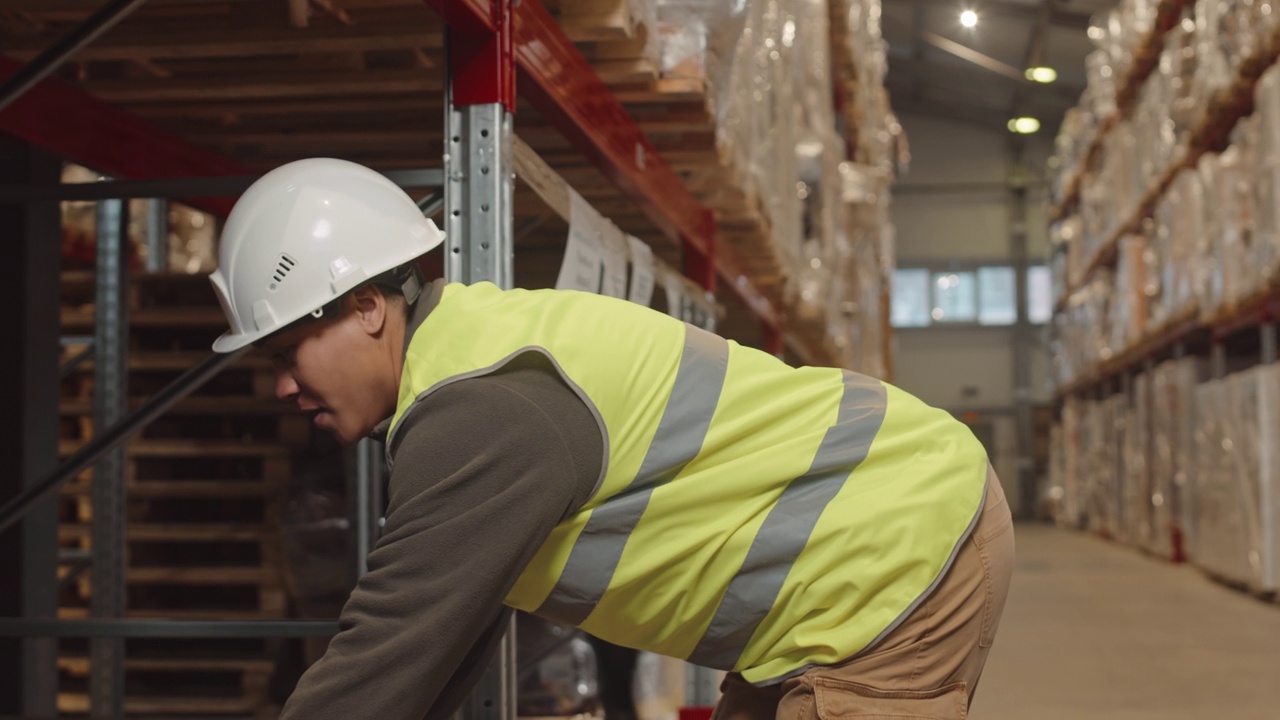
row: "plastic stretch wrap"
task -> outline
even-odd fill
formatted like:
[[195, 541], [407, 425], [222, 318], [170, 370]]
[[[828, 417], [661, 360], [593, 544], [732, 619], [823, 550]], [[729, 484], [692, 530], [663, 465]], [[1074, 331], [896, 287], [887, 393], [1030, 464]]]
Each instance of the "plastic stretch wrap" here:
[[1172, 149], [1185, 146], [1188, 136], [1205, 111], [1198, 103], [1195, 93], [1194, 81], [1197, 70], [1196, 37], [1192, 15], [1192, 9], [1189, 5], [1185, 11], [1184, 20], [1167, 31], [1159, 63], [1147, 83], [1158, 82], [1164, 85], [1168, 125], [1162, 130], [1170, 135], [1164, 139], [1172, 144]]
[[1144, 294], [1144, 253], [1147, 239], [1139, 235], [1126, 235], [1119, 241], [1117, 269], [1109, 307], [1110, 339], [1107, 346], [1116, 354], [1138, 343], [1143, 335], [1146, 317], [1146, 306]]
[[851, 125], [855, 128], [857, 140], [856, 157], [859, 161], [886, 169], [903, 164], [907, 150], [901, 128], [889, 105], [889, 96], [884, 84], [888, 69], [888, 47], [882, 35], [881, 22], [881, 0], [829, 0], [847, 29], [847, 51], [853, 59], [857, 76], [857, 91], [853, 98], [846, 98], [846, 103], [851, 105]]
[[1076, 107], [1068, 110], [1065, 114], [1056, 137], [1054, 155], [1050, 162], [1050, 167], [1060, 170], [1050, 180], [1051, 202], [1060, 203], [1064, 200], [1067, 189], [1066, 185], [1075, 171], [1079, 168], [1084, 156], [1097, 131], [1097, 116], [1083, 107]]
[[[1252, 175], [1249, 143], [1245, 141], [1228, 147], [1221, 155], [1205, 154], [1200, 163], [1201, 182], [1207, 193], [1206, 222], [1202, 236], [1210, 247], [1205, 256], [1207, 260], [1201, 299], [1202, 310], [1211, 313], [1251, 295], [1261, 289], [1264, 276], [1259, 265], [1259, 253], [1254, 245], [1256, 239], [1252, 231], [1252, 194], [1249, 179]], [[1252, 122], [1244, 127], [1257, 127]]]
[[891, 198], [888, 173], [881, 168], [845, 162], [838, 166], [840, 189], [833, 257], [835, 265], [827, 270], [832, 278], [828, 288], [826, 318], [828, 338], [837, 356], [849, 367], [874, 376], [882, 377], [887, 373], [882, 340], [882, 294], [893, 267], [893, 257], [884, 255], [892, 246], [892, 227], [889, 216]]
[[1276, 521], [1280, 514], [1277, 499], [1280, 495], [1280, 469], [1275, 451], [1280, 442], [1280, 366], [1263, 366], [1202, 385], [1197, 389], [1196, 432], [1197, 471], [1194, 477], [1190, 514], [1190, 559], [1213, 574], [1263, 592], [1275, 590], [1280, 572], [1280, 549], [1277, 545]]
[[1234, 70], [1240, 59], [1236, 41], [1237, 37], [1233, 27], [1237, 14], [1234, 8], [1241, 3], [1227, 0], [1207, 0], [1195, 3], [1195, 33], [1197, 68], [1193, 83], [1193, 93], [1201, 107], [1207, 107], [1217, 93], [1231, 84]]
[[1084, 223], [1084, 256], [1091, 257], [1104, 240], [1114, 234], [1122, 224], [1128, 220], [1146, 189], [1138, 154], [1138, 143], [1132, 122], [1126, 121], [1117, 124], [1104, 140], [1102, 159], [1095, 175], [1087, 176], [1081, 191], [1081, 212]]
[[1158, 555], [1171, 558], [1175, 554], [1173, 527], [1186, 524], [1180, 514], [1192, 469], [1194, 434], [1194, 394], [1199, 374], [1197, 361], [1188, 359], [1163, 363], [1152, 372], [1150, 383], [1150, 440], [1147, 460], [1149, 484], [1145, 524], [1138, 538], [1139, 545]]
[[1063, 404], [1061, 423], [1061, 447], [1058, 462], [1054, 464], [1057, 470], [1059, 480], [1054, 485], [1061, 490], [1055, 518], [1059, 524], [1068, 527], [1078, 527], [1082, 518], [1082, 508], [1080, 474], [1083, 457], [1081, 443], [1080, 427], [1083, 402], [1071, 396]]
[[1205, 219], [1205, 193], [1199, 172], [1188, 168], [1179, 174], [1157, 206], [1155, 220], [1154, 249], [1154, 266], [1161, 269], [1159, 295], [1155, 297], [1150, 317], [1156, 327], [1195, 308], [1203, 270], [1203, 251]]
[[1114, 335], [1112, 328], [1113, 313], [1111, 307], [1115, 297], [1113, 272], [1106, 268], [1096, 273], [1092, 280], [1069, 298], [1066, 310], [1054, 317], [1051, 338], [1051, 352], [1055, 379], [1059, 385], [1065, 385], [1075, 380], [1099, 363], [1108, 360], [1123, 348], [1112, 346]]
[[1126, 543], [1140, 547], [1147, 546], [1149, 538], [1154, 534], [1155, 516], [1153, 482], [1149, 464], [1149, 451], [1151, 440], [1151, 402], [1153, 378], [1150, 373], [1142, 373], [1133, 378], [1132, 403], [1127, 410], [1123, 454], [1122, 523], [1120, 537]]
[[1280, 160], [1280, 65], [1273, 65], [1262, 74], [1255, 89], [1255, 116], [1259, 120], [1258, 137], [1258, 155], [1261, 160], [1270, 163]]
[[[836, 131], [836, 113], [832, 94], [830, 12], [827, 0], [657, 0], [663, 75], [701, 78], [707, 83], [715, 109], [718, 149], [722, 163], [732, 170], [747, 198], [757, 200], [776, 240], [775, 253], [801, 317], [818, 318], [849, 301], [842, 284], [831, 280], [853, 248], [838, 243], [842, 222], [840, 161], [848, 155], [843, 138]], [[851, 99], [857, 109], [856, 133], [861, 151], [869, 148], [874, 167], [889, 169], [893, 163], [892, 151], [901, 129], [889, 111], [883, 83], [887, 67], [885, 46], [879, 29], [880, 7], [878, 0], [830, 0], [836, 4], [834, 16], [848, 18], [849, 45], [859, 77], [857, 97]]]
[[1081, 449], [1082, 454], [1080, 487], [1083, 528], [1105, 536], [1118, 536], [1120, 531], [1122, 494], [1123, 456], [1127, 418], [1126, 399], [1121, 394], [1104, 400], [1084, 403], [1080, 427]]
[[1260, 282], [1269, 282], [1280, 269], [1280, 64], [1268, 69], [1261, 77], [1255, 93], [1255, 135], [1257, 152], [1252, 156], [1251, 213], [1253, 224], [1253, 245], [1256, 266], [1261, 277]]

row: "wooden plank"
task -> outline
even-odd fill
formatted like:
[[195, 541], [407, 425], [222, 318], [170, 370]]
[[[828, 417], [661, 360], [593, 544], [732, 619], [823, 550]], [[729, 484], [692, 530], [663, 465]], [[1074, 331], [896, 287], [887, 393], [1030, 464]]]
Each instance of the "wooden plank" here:
[[[125, 445], [127, 453], [130, 457], [209, 458], [235, 458], [239, 457], [288, 458], [291, 449], [277, 444], [246, 443], [218, 440], [164, 439], [146, 439]], [[59, 451], [62, 456], [68, 456], [84, 445], [84, 441], [76, 440], [59, 440]]]
[[[261, 704], [261, 700], [251, 697], [229, 697], [221, 698], [178, 696], [167, 697], [161, 696], [127, 696], [124, 701], [124, 708], [127, 714], [158, 714], [188, 717], [194, 714], [252, 714]], [[78, 693], [59, 693], [57, 697], [57, 708], [60, 713], [84, 714], [89, 712], [89, 700], [87, 695]]]
[[429, 94], [443, 92], [443, 80], [439, 73], [428, 73], [418, 69], [393, 69], [316, 73], [297, 72], [281, 73], [265, 72], [251, 77], [181, 78], [162, 80], [150, 78], [90, 81], [80, 85], [84, 90], [109, 103], [124, 104], [143, 102], [161, 102], [248, 99], [274, 99], [317, 97], [360, 96], [374, 94]]
[[[248, 610], [240, 609], [207, 609], [203, 610], [131, 608], [126, 610], [125, 617], [139, 619], [200, 620], [270, 620], [291, 619], [282, 617], [283, 613], [277, 610], [259, 609]], [[87, 619], [90, 615], [87, 607], [64, 607], [58, 609], [58, 617], [64, 619]]]
[[[173, 372], [182, 372], [192, 368], [210, 355], [211, 351], [141, 351], [128, 353], [128, 367], [130, 371]], [[271, 368], [271, 359], [262, 353], [251, 352], [233, 362], [228, 369], [239, 369], [267, 370]], [[92, 358], [82, 362], [76, 369], [81, 372], [89, 372], [93, 368], [94, 362]]]
[[593, 67], [604, 82], [611, 85], [617, 84], [645, 82], [657, 79], [659, 74], [659, 67], [649, 59], [640, 58], [637, 59], [599, 60], [592, 63]]
[[130, 109], [137, 114], [150, 119], [176, 119], [209, 118], [220, 120], [233, 115], [241, 121], [254, 117], [284, 116], [292, 121], [294, 116], [317, 116], [336, 117], [348, 115], [380, 115], [390, 113], [423, 112], [429, 113], [443, 111], [443, 97], [434, 95], [425, 96], [408, 95], [404, 96], [375, 96], [339, 99], [264, 100], [207, 102], [143, 104], [133, 105]]
[[[74, 56], [81, 61], [111, 61], [174, 58], [227, 58], [315, 53], [320, 54], [417, 49], [443, 49], [443, 37], [440, 26], [428, 20], [435, 15], [424, 10], [420, 13], [409, 13], [399, 22], [330, 27], [313, 27], [304, 32], [288, 27], [272, 26], [210, 28], [197, 26], [158, 33], [144, 29], [109, 33]], [[5, 49], [6, 54], [27, 61], [58, 39], [56, 33], [22, 38], [11, 38]]]
[[[168, 498], [216, 498], [220, 499], [241, 498], [258, 498], [275, 494], [281, 491], [276, 484], [235, 480], [136, 480], [126, 483], [126, 494], [130, 496], [153, 499]], [[65, 497], [85, 496], [90, 492], [90, 484], [75, 482], [66, 484], [60, 488], [60, 494]]]
[[[245, 657], [239, 658], [205, 658], [195, 657], [173, 658], [128, 656], [125, 662], [126, 670], [147, 671], [217, 672], [240, 671], [262, 673], [273, 672], [275, 663], [269, 659]], [[88, 674], [90, 667], [89, 657], [81, 655], [61, 655], [57, 662], [59, 669], [75, 676], [84, 676]]]
[[[130, 310], [128, 319], [131, 327], [158, 328], [226, 328], [227, 319], [219, 307], [194, 306], [193, 307], [147, 307]], [[93, 306], [76, 308], [63, 307], [61, 313], [61, 322], [64, 328], [91, 328], [95, 322]]]
[[[246, 395], [242, 396], [212, 395], [193, 395], [178, 401], [164, 416], [192, 415], [260, 415], [290, 417], [303, 417], [294, 406], [274, 398]], [[60, 403], [59, 411], [62, 416], [88, 416], [92, 414], [92, 401], [88, 397], [83, 399], [65, 400]], [[131, 408], [139, 407], [145, 400], [140, 397], [133, 397], [128, 401]]]
[[703, 80], [689, 78], [661, 78], [655, 82], [643, 85], [613, 88], [615, 97], [625, 105], [661, 104], [670, 102], [709, 101], [708, 88]]
[[[127, 540], [143, 542], [170, 541], [183, 542], [261, 542], [275, 535], [276, 528], [262, 524], [252, 525], [224, 523], [145, 524], [137, 522], [129, 522], [126, 527]], [[87, 525], [75, 525], [63, 523], [58, 526], [58, 539], [62, 541], [90, 539], [92, 529]]]
[[627, 0], [578, 0], [574, 2], [562, 3], [560, 8], [559, 23], [567, 36], [575, 42], [602, 41], [634, 38], [635, 32], [631, 3]]
[[238, 567], [132, 567], [126, 569], [126, 582], [132, 584], [215, 585], [240, 584], [247, 585], [269, 583], [278, 579], [278, 569], [253, 566], [242, 566]]

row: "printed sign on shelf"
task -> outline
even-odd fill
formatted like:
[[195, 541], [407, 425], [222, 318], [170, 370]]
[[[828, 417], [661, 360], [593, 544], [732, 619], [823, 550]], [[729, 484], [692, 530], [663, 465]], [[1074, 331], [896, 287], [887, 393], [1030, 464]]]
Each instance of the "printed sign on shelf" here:
[[627, 246], [622, 232], [610, 222], [606, 222], [601, 234], [602, 256], [604, 270], [603, 275], [602, 294], [612, 297], [627, 299]]
[[632, 272], [628, 300], [646, 306], [650, 306], [654, 288], [654, 261], [651, 248], [645, 243], [636, 237], [628, 235], [627, 239], [632, 260]]
[[600, 293], [602, 288], [604, 271], [604, 261], [602, 244], [599, 239], [598, 225], [599, 216], [581, 196], [570, 188], [570, 224], [565, 253], [555, 288]]

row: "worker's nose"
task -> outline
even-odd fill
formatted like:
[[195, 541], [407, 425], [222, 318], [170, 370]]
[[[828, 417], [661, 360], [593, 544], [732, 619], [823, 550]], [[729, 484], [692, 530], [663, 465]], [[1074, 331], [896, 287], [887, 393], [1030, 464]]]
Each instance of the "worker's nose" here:
[[300, 393], [300, 389], [292, 373], [289, 369], [278, 369], [276, 372], [275, 385], [275, 392], [278, 399], [291, 402], [295, 400]]

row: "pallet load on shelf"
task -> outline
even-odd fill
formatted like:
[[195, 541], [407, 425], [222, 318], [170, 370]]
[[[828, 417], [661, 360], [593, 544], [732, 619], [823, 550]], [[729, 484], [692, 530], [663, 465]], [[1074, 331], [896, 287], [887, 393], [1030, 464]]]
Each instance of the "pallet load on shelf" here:
[[841, 180], [840, 211], [834, 237], [834, 265], [826, 269], [830, 276], [826, 334], [832, 357], [841, 365], [877, 377], [885, 377], [888, 369], [884, 343], [880, 331], [888, 279], [893, 275], [893, 226], [889, 219], [889, 176], [881, 168], [843, 161], [839, 167]]
[[1054, 332], [1052, 337], [1054, 377], [1060, 387], [1077, 380], [1100, 363], [1108, 361], [1141, 338], [1149, 305], [1147, 294], [1151, 286], [1147, 281], [1148, 244], [1143, 236], [1134, 235], [1123, 238], [1120, 244], [1118, 265], [1115, 271], [1107, 270], [1099, 271], [1091, 282], [1071, 297], [1065, 310], [1054, 318]]
[[1137, 535], [1139, 545], [1157, 556], [1176, 559], [1181, 551], [1179, 535], [1185, 536], [1187, 525], [1185, 513], [1189, 505], [1190, 479], [1194, 471], [1195, 453], [1194, 395], [1203, 369], [1200, 361], [1191, 358], [1164, 362], [1156, 367], [1151, 375], [1149, 422], [1150, 443], [1146, 462], [1149, 468], [1150, 492], [1142, 516], [1142, 526]]
[[1196, 471], [1194, 478], [1189, 523], [1189, 555], [1192, 561], [1216, 577], [1261, 593], [1271, 593], [1280, 588], [1280, 536], [1276, 526], [1280, 519], [1280, 456], [1275, 455], [1280, 442], [1280, 366], [1262, 366], [1201, 385], [1197, 390]]
[[1052, 452], [1049, 496], [1052, 502], [1053, 518], [1061, 526], [1078, 529], [1083, 519], [1081, 491], [1082, 466], [1085, 460], [1082, 451], [1081, 425], [1085, 411], [1084, 402], [1069, 396], [1063, 404], [1060, 421], [1052, 431], [1055, 435]]
[[[885, 46], [879, 34], [879, 0], [806, 0], [750, 0], [732, 4], [711, 0], [657, 0], [663, 77], [692, 77], [706, 82], [715, 116], [717, 154], [733, 182], [716, 182], [714, 192], [701, 194], [725, 226], [736, 222], [729, 210], [745, 204], [748, 214], [757, 213], [767, 230], [757, 246], [737, 249], [776, 268], [787, 303], [796, 307], [794, 320], [813, 323], [820, 331], [851, 320], [848, 307], [860, 307], [860, 283], [839, 283], [837, 278], [859, 251], [852, 238], [875, 222], [879, 231], [889, 223], [888, 213], [846, 209], [842, 162], [852, 154], [838, 131], [832, 95], [832, 36], [845, 37], [863, 88], [851, 102], [859, 122], [854, 157], [872, 173], [891, 181], [901, 129], [890, 111], [884, 90]], [[832, 344], [837, 356], [848, 357], [853, 351], [850, 328], [838, 328]], [[889, 182], [879, 182], [874, 201], [856, 200], [856, 204], [887, 205]], [[845, 32], [831, 33], [832, 16], [850, 24]], [[881, 324], [879, 317], [872, 325], [860, 325], [858, 331], [868, 336]], [[695, 193], [706, 184], [694, 180]]]
[[1056, 522], [1067, 527], [1088, 529], [1169, 559], [1179, 556], [1179, 535], [1187, 525], [1185, 514], [1190, 481], [1197, 459], [1194, 451], [1193, 397], [1203, 367], [1199, 360], [1186, 359], [1166, 362], [1133, 378], [1131, 398], [1120, 392], [1104, 400], [1082, 400], [1072, 397], [1064, 401], [1060, 421], [1052, 430], [1058, 442], [1051, 465], [1050, 490]]

